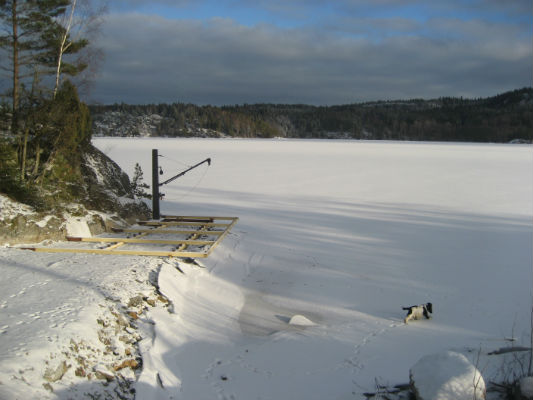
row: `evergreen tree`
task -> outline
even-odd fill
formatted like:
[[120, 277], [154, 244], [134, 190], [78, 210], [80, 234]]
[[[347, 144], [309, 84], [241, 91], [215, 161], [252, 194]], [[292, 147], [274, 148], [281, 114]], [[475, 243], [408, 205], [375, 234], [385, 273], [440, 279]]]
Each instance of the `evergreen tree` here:
[[142, 198], [151, 199], [152, 195], [145, 191], [145, 189], [149, 189], [151, 187], [149, 185], [143, 182], [143, 172], [139, 163], [136, 163], [134, 173], [131, 184], [134, 195], [138, 198]]
[[9, 55], [8, 59], [9, 65], [4, 67], [11, 71], [12, 79], [12, 88], [11, 92], [12, 104], [12, 113], [11, 130], [14, 135], [19, 134], [19, 116], [21, 100], [21, 88], [25, 80], [34, 76], [34, 71], [39, 68], [43, 55], [50, 51], [50, 44], [46, 38], [53, 31], [57, 29], [57, 17], [65, 12], [70, 0], [0, 0], [0, 25], [4, 33], [0, 38], [0, 46], [6, 50]]
[[[77, 89], [70, 81], [60, 82], [60, 76], [64, 74], [75, 76], [88, 66], [80, 58], [74, 59], [73, 55], [86, 48], [88, 41], [82, 37], [91, 23], [95, 22], [95, 14], [78, 15], [79, 5], [89, 6], [90, 0], [0, 0], [0, 46], [3, 53], [9, 56], [0, 58], [0, 67], [9, 71], [12, 77], [12, 86], [7, 95], [10, 100], [9, 113], [2, 103], [0, 128], [6, 135], [0, 138], [3, 154], [11, 154], [17, 171], [16, 179], [9, 178], [10, 188], [1, 187], [5, 193], [14, 194], [16, 185], [27, 187], [34, 185], [33, 192], [39, 192], [42, 188], [44, 193], [51, 187], [63, 188], [67, 194], [79, 188], [81, 155], [91, 138], [91, 122], [88, 107], [79, 100]], [[4, 178], [13, 177], [13, 164], [0, 163], [0, 173]]]

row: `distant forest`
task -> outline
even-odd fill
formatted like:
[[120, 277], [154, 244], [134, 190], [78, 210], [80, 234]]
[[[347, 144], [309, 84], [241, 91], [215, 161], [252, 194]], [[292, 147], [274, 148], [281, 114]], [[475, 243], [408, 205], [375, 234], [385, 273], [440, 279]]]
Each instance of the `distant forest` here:
[[[95, 124], [103, 124], [104, 116], [114, 115], [118, 118], [150, 116], [159, 116], [152, 120], [152, 131], [143, 135], [172, 137], [185, 136], [198, 136], [198, 128], [232, 137], [261, 138], [281, 137], [292, 138], [333, 138], [387, 140], [489, 142], [532, 142], [533, 124], [533, 88], [523, 88], [487, 98], [471, 99], [445, 97], [432, 100], [408, 100], [371, 102], [334, 106], [323, 106], [275, 104], [249, 104], [217, 107], [178, 103], [170, 104], [128, 105], [124, 104], [96, 105], [90, 107]], [[135, 136], [143, 133], [133, 132], [123, 133], [119, 136]], [[116, 135], [111, 131], [106, 131], [111, 135]]]

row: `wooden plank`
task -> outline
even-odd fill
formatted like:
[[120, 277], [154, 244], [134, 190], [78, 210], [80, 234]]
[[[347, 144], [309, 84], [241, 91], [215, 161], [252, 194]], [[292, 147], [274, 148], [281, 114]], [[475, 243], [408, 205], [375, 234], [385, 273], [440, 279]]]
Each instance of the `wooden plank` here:
[[194, 234], [210, 236], [216, 236], [224, 234], [224, 230], [211, 231], [207, 230], [165, 230], [145, 229], [122, 229], [112, 228], [113, 232], [118, 233], [144, 233], [148, 234], [152, 233], [159, 234], [179, 234], [190, 235]]
[[238, 219], [238, 217], [234, 217], [233, 220], [233, 222], [229, 225], [228, 226], [224, 232], [216, 241], [207, 251], [207, 256], [209, 256], [214, 249], [214, 248], [218, 246], [218, 245], [229, 232], [233, 226], [237, 223]]
[[[185, 249], [187, 249], [189, 245], [184, 243], [185, 244], [182, 244], [175, 249], [178, 251], [185, 251]], [[195, 233], [191, 235], [189, 239], [192, 240], [196, 240], [198, 237], [199, 236], [197, 232], [195, 232]], [[198, 231], [207, 229], [206, 228], [205, 225], [204, 225], [200, 227]]]
[[[201, 222], [165, 222], [164, 225], [165, 224], [169, 226], [197, 226], [202, 227], [200, 226], [215, 227], [224, 227], [228, 226], [228, 223], [221, 223], [207, 222], [209, 223]], [[147, 226], [161, 226], [163, 223], [162, 222], [152, 221], [142, 221], [144, 222], [139, 222], [139, 224]]]
[[67, 240], [71, 241], [84, 242], [116, 243], [124, 243], [147, 244], [161, 244], [178, 245], [182, 244], [191, 245], [212, 245], [216, 241], [208, 240], [170, 240], [148, 239], [140, 238], [142, 239], [132, 238], [118, 238], [96, 237], [85, 238], [81, 237], [67, 237]]
[[119, 242], [107, 247], [106, 246], [106, 250], [112, 250], [122, 246], [126, 243], [122, 241], [123, 242]]
[[163, 218], [161, 219], [173, 220], [178, 220], [176, 221], [185, 220], [192, 220], [194, 219], [206, 222], [211, 222], [215, 220], [232, 220], [236, 217], [222, 216], [177, 216], [165, 215], [161, 217]]
[[213, 222], [213, 218], [207, 217], [162, 217], [162, 221], [165, 222]]
[[[149, 221], [145, 221], [145, 225], [153, 226], [153, 229], [123, 229], [122, 232], [135, 233], [139, 233], [133, 238], [93, 237], [89, 238], [73, 237], [66, 238], [71, 241], [86, 242], [115, 243], [105, 249], [69, 248], [51, 248], [47, 247], [39, 248], [21, 248], [41, 252], [70, 253], [104, 254], [111, 255], [157, 256], [166, 257], [203, 258], [207, 257], [229, 232], [238, 220], [238, 217], [171, 217], [175, 220], [166, 222]], [[177, 249], [168, 251], [164, 250], [115, 250], [119, 247], [129, 243], [138, 244], [160, 244], [179, 245]], [[172, 240], [150, 239], [143, 237], [154, 234], [168, 234], [166, 233], [185, 234], [190, 235], [188, 239], [182, 240]], [[198, 230], [164, 230], [170, 226], [199, 226]], [[201, 251], [184, 251], [190, 245], [205, 246], [206, 248]], [[197, 240], [201, 235], [212, 235], [219, 237], [215, 240]], [[210, 231], [206, 229], [213, 226], [218, 227], [223, 227], [225, 230]], [[211, 222], [219, 219], [230, 221], [226, 223], [221, 223]], [[204, 222], [185, 222], [193, 219]]]
[[185, 252], [171, 251], [127, 250], [92, 249], [68, 248], [18, 248], [24, 250], [29, 250], [37, 252], [64, 253], [82, 253], [93, 254], [116, 255], [150, 256], [171, 257], [206, 258], [208, 253], [202, 252]]

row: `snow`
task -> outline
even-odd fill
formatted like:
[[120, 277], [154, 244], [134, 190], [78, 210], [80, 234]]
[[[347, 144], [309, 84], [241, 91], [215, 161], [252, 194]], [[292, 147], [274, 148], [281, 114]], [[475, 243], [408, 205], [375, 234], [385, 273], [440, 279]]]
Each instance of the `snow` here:
[[526, 399], [529, 398], [533, 398], [533, 377], [525, 377], [520, 380], [520, 392]]
[[415, 386], [420, 399], [429, 400], [458, 400], [485, 399], [486, 387], [483, 378], [478, 370], [464, 355], [451, 351], [441, 353], [428, 355], [423, 357], [413, 366], [410, 372], [412, 382]]
[[[166, 195], [160, 206], [163, 214], [237, 216], [240, 221], [209, 257], [195, 262], [137, 257], [33, 253], [11, 248], [0, 248], [0, 330], [0, 398], [83, 398], [83, 392], [112, 391], [124, 380], [135, 380], [136, 397], [142, 399], [364, 399], [364, 392], [376, 392], [376, 386], [408, 382], [410, 368], [425, 355], [452, 350], [463, 355], [475, 365], [479, 357], [483, 377], [488, 383], [501, 369], [502, 360], [509, 355], [488, 355], [490, 351], [507, 345], [530, 346], [530, 322], [532, 287], [533, 149], [530, 145], [412, 143], [351, 141], [194, 139], [145, 139], [99, 138], [93, 142], [132, 176], [137, 161], [149, 178], [152, 148], [159, 149], [165, 179], [210, 156], [213, 161], [161, 188]], [[74, 372], [79, 365], [69, 340], [78, 344], [90, 372], [116, 365], [128, 359], [142, 356], [142, 369], [122, 369], [123, 376], [103, 387], [102, 379], [78, 377]], [[433, 302], [433, 319], [404, 324], [402, 306]], [[43, 387], [46, 361], [53, 369], [64, 360], [72, 366], [61, 379]], [[131, 298], [138, 296], [158, 301], [145, 304], [137, 321], [129, 317]], [[142, 337], [132, 357], [125, 355], [126, 347], [117, 337], [125, 334]], [[105, 330], [113, 350], [109, 354], [98, 333]], [[117, 328], [117, 314], [128, 319], [130, 326]], [[109, 321], [106, 328], [97, 319]]]
[[2, 218], [11, 219], [19, 215], [27, 215], [32, 213], [33, 211], [31, 207], [15, 202], [6, 196], [0, 193], [0, 209]]
[[290, 325], [303, 326], [312, 326], [316, 325], [315, 323], [306, 317], [302, 315], [297, 314], [290, 318], [289, 323]]

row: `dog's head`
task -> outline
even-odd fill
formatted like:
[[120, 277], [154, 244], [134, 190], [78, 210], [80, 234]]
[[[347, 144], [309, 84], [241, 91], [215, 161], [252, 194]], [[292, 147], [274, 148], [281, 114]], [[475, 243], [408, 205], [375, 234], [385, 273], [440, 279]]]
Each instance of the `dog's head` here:
[[434, 312], [432, 310], [432, 303], [427, 303], [426, 306], [427, 311], [430, 313]]

